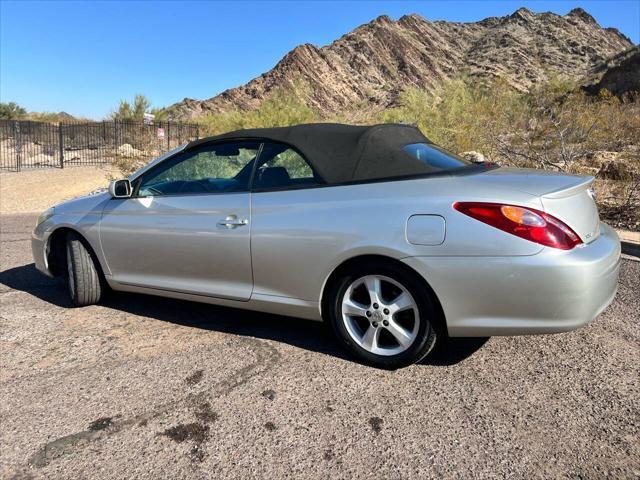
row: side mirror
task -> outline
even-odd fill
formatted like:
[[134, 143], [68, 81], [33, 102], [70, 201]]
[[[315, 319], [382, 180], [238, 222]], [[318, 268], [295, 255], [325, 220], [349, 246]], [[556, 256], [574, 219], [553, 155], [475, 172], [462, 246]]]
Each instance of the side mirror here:
[[112, 198], [127, 198], [131, 197], [132, 192], [132, 188], [131, 183], [128, 179], [123, 179], [121, 180], [115, 180], [110, 182], [108, 190]]

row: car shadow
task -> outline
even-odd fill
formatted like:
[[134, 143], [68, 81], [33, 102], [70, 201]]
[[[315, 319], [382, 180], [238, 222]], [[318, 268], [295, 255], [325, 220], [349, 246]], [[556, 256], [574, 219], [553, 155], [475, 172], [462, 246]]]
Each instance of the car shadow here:
[[[355, 361], [340, 348], [327, 327], [322, 323], [246, 310], [147, 295], [116, 292], [110, 292], [101, 303], [102, 306], [131, 314], [155, 319], [188, 327], [271, 340], [350, 361]], [[47, 277], [36, 270], [34, 263], [0, 271], [0, 284], [8, 288], [25, 292], [54, 305], [67, 308], [72, 306], [67, 294], [66, 287], [61, 280]], [[484, 345], [489, 338], [448, 338], [438, 344], [432, 353], [420, 363], [421, 365], [440, 366], [450, 366], [461, 362], [472, 355]]]

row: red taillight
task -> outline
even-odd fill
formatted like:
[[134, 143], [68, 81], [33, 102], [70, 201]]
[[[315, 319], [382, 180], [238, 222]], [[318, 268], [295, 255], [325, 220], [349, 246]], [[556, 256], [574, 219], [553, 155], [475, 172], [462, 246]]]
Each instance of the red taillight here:
[[569, 250], [582, 243], [580, 237], [569, 227], [561, 221], [554, 217], [538, 210], [511, 205], [479, 202], [456, 202], [453, 206], [456, 210], [482, 222], [506, 232], [527, 240], [558, 249]]

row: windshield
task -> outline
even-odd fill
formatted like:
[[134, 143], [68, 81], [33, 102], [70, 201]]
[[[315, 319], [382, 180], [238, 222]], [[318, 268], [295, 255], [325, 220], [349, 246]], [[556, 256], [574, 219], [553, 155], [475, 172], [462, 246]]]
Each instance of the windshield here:
[[414, 158], [423, 162], [427, 165], [434, 171], [440, 171], [461, 168], [470, 165], [470, 162], [463, 159], [432, 144], [422, 143], [415, 143], [404, 146], [403, 150]]

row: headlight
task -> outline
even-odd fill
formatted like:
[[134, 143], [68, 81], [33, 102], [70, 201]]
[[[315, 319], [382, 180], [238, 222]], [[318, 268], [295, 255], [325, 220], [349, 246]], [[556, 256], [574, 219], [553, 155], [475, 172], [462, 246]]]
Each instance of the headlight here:
[[49, 209], [40, 214], [37, 220], [36, 227], [53, 216], [54, 212], [54, 208], [49, 208]]

